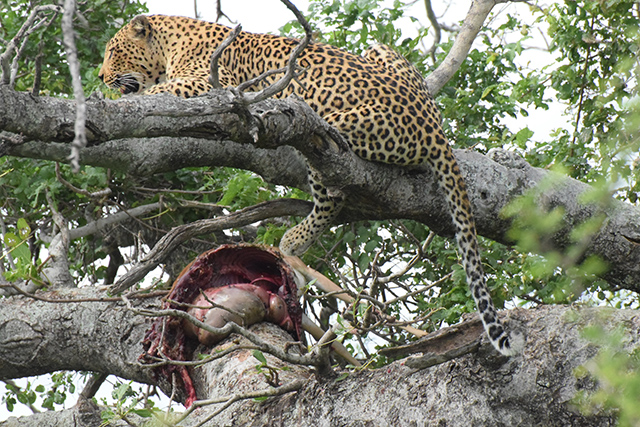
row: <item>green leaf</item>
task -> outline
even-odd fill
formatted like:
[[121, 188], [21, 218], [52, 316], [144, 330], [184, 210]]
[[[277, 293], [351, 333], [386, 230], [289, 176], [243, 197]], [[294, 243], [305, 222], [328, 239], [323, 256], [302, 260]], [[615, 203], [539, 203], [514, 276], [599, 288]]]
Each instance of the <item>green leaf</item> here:
[[122, 383], [124, 384], [121, 384], [113, 390], [112, 395], [117, 401], [122, 401], [125, 396], [127, 395], [131, 388], [131, 385], [127, 383]]
[[490, 86], [486, 88], [485, 88], [480, 98], [481, 99], [483, 99], [487, 97], [495, 87], [496, 86]]
[[4, 244], [10, 248], [14, 248], [19, 245], [22, 241], [22, 239], [20, 239], [15, 235], [17, 234], [10, 232], [5, 233]]
[[153, 411], [150, 410], [145, 408], [146, 409], [133, 409], [132, 412], [144, 418], [148, 418], [152, 416], [153, 415]]
[[535, 132], [531, 131], [527, 126], [516, 133], [515, 138], [519, 145], [522, 146], [535, 134], [533, 133]]
[[257, 350], [253, 350], [253, 355], [261, 364], [266, 366], [267, 365], [267, 361], [264, 355], [261, 351]]
[[343, 380], [349, 377], [350, 373], [349, 372], [345, 372], [341, 374], [335, 379], [335, 382], [338, 382]]
[[19, 218], [17, 222], [17, 224], [19, 235], [22, 240], [26, 240], [29, 236], [31, 232], [31, 229], [27, 222], [24, 218]]

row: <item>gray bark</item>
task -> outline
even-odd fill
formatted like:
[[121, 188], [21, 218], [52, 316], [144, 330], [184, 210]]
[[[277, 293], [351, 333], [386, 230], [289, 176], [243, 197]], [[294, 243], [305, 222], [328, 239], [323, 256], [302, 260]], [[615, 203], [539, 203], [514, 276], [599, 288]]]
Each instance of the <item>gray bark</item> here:
[[[264, 101], [251, 106], [236, 103], [228, 91], [219, 90], [206, 97], [185, 100], [167, 95], [125, 98], [117, 101], [89, 101], [87, 105], [88, 147], [81, 151], [81, 163], [146, 175], [192, 166], [230, 166], [254, 171], [270, 182], [305, 189], [307, 185], [303, 155], [323, 176], [324, 183], [333, 191], [344, 193], [349, 202], [339, 218], [340, 222], [399, 218], [418, 220], [442, 235], [451, 235], [453, 230], [445, 202], [431, 173], [425, 169], [410, 169], [363, 161], [341, 145], [324, 122], [304, 103], [294, 98]], [[602, 226], [586, 247], [584, 256], [597, 255], [611, 267], [603, 277], [616, 287], [640, 291], [640, 209], [612, 199], [604, 206], [579, 202], [591, 186], [566, 177], [557, 177], [552, 187], [539, 194], [540, 204], [549, 208], [562, 207], [565, 211], [563, 227], [548, 240], [549, 249], [563, 250], [570, 242], [570, 231], [585, 221], [603, 216]], [[492, 158], [464, 150], [455, 151], [466, 180], [479, 234], [507, 244], [510, 221], [501, 216], [502, 209], [517, 197], [535, 189], [551, 175], [548, 171], [534, 168], [512, 153], [494, 152]], [[49, 98], [36, 98], [0, 87], [0, 142], [8, 155], [66, 162], [75, 115], [73, 101]]]
[[[383, 368], [349, 372], [345, 379], [315, 377], [309, 368], [297, 366], [279, 375], [284, 386], [299, 380], [300, 390], [259, 402], [250, 399], [236, 402], [206, 425], [219, 426], [365, 426], [507, 426], [610, 426], [615, 425], [613, 415], [599, 412], [591, 416], [581, 415], [570, 401], [578, 390], [593, 391], [597, 385], [589, 378], [576, 378], [574, 370], [592, 358], [599, 351], [596, 346], [582, 338], [581, 331], [587, 324], [598, 324], [609, 330], [623, 324], [627, 333], [625, 346], [630, 349], [640, 345], [640, 316], [638, 311], [557, 306], [526, 310], [519, 309], [508, 313], [511, 324], [528, 332], [524, 354], [511, 358], [505, 358], [496, 353], [484, 337], [475, 315], [467, 322], [472, 327], [462, 328], [464, 340], [481, 342], [470, 354], [424, 369], [415, 369], [416, 360], [401, 359]], [[150, 321], [132, 314], [122, 303], [89, 301], [74, 303], [56, 303], [28, 300], [22, 297], [14, 297], [4, 303], [0, 316], [0, 380], [64, 369], [107, 372], [138, 381], [152, 383], [156, 381], [150, 373], [135, 362], [142, 351], [141, 339]], [[256, 361], [249, 350], [241, 350], [192, 372], [199, 400], [273, 389], [255, 369]], [[64, 425], [95, 426], [96, 407], [83, 400], [75, 409], [9, 420], [0, 426]], [[273, 324], [261, 323], [251, 329], [260, 336], [281, 346], [290, 338]], [[193, 426], [210, 416], [220, 405], [200, 407], [178, 425]], [[87, 298], [96, 296], [95, 290], [78, 290], [42, 295], [57, 298]], [[401, 351], [407, 354], [428, 349], [417, 344]], [[285, 364], [269, 356], [269, 365], [281, 367]], [[227, 348], [235, 338], [231, 338], [216, 349]], [[74, 420], [74, 424], [64, 424], [61, 420]], [[138, 303], [150, 306], [151, 300]]]

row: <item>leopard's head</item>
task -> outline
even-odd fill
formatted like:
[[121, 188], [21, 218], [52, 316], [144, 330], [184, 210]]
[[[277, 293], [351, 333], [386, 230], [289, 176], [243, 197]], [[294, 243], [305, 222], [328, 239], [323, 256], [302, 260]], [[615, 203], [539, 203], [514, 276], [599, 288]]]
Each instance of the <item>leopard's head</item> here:
[[148, 17], [141, 15], [136, 17], [116, 34], [107, 44], [103, 64], [99, 73], [99, 77], [107, 86], [119, 90], [122, 94], [139, 93], [162, 81], [166, 73], [164, 57], [160, 51], [157, 36], [158, 31]]

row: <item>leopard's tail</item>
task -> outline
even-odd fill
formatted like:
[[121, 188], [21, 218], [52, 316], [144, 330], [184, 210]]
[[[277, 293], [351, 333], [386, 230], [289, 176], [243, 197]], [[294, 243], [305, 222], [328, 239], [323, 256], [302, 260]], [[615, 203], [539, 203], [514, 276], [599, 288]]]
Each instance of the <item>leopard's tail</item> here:
[[[501, 354], [509, 356], [520, 353], [524, 346], [524, 337], [522, 333], [508, 330], [499, 319], [493, 302], [486, 285], [485, 275], [482, 266], [474, 220], [464, 181], [452, 151], [444, 136], [440, 132], [439, 139], [444, 139], [436, 144], [439, 150], [442, 150], [443, 157], [438, 156], [430, 157], [429, 162], [446, 197], [448, 205], [456, 231], [456, 240], [460, 251], [468, 285], [475, 302], [478, 312], [491, 343]], [[437, 162], [432, 159], [436, 157], [440, 158]]]

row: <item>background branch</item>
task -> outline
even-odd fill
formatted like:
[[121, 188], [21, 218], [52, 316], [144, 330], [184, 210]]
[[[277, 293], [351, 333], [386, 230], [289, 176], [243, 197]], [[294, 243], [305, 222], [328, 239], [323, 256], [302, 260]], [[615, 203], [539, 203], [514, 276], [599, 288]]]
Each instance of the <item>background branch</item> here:
[[475, 39], [491, 10], [500, 1], [492, 0], [476, 0], [471, 3], [471, 6], [464, 20], [463, 25], [458, 34], [450, 51], [440, 65], [430, 74], [424, 79], [430, 92], [434, 97], [443, 88], [459, 68], [466, 58], [471, 47]]
[[76, 8], [76, 0], [65, 0], [62, 21], [63, 43], [65, 47], [67, 60], [71, 76], [74, 96], [76, 103], [76, 117], [74, 129], [74, 138], [71, 147], [71, 153], [69, 157], [70, 162], [73, 171], [77, 173], [80, 169], [79, 158], [79, 150], [87, 145], [87, 140], [85, 132], [86, 112], [86, 103], [80, 75], [80, 65], [78, 60], [75, 42], [75, 33], [73, 29], [73, 20]]

